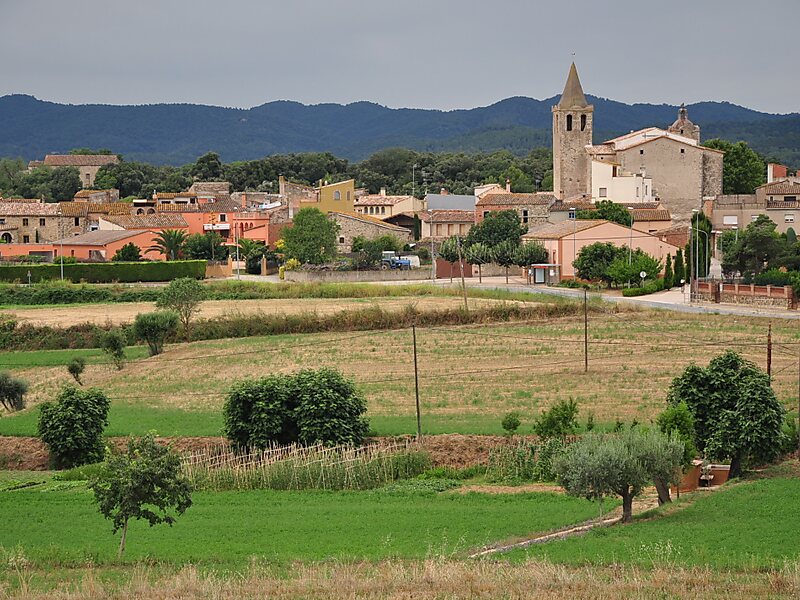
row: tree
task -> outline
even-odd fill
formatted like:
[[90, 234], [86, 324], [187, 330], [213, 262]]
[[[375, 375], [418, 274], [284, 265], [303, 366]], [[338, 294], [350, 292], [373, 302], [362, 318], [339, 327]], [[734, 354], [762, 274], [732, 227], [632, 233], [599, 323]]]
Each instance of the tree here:
[[353, 240], [351, 251], [360, 253], [360, 267], [365, 268], [372, 268], [380, 264], [384, 251], [399, 252], [402, 248], [402, 244], [395, 236], [389, 235], [384, 235], [371, 240], [361, 236], [356, 236]]
[[576, 402], [571, 398], [568, 400], [560, 400], [549, 409], [542, 411], [541, 415], [537, 418], [533, 428], [534, 433], [542, 438], [558, 437], [562, 437], [576, 432], [578, 427], [577, 417], [579, 410]]
[[291, 375], [274, 375], [256, 380], [246, 380], [238, 382], [232, 386], [224, 405], [225, 434], [235, 448], [266, 448], [273, 444], [293, 444], [360, 445], [368, 432], [368, 424], [363, 415], [366, 411], [366, 402], [353, 383], [336, 370], [323, 368], [318, 370], [304, 370]]
[[330, 260], [336, 255], [337, 234], [340, 226], [334, 221], [328, 218], [323, 212], [316, 208], [309, 207], [300, 209], [295, 215], [293, 225], [282, 232], [287, 257], [298, 259], [301, 263], [314, 264], [321, 264]]
[[705, 141], [702, 146], [724, 151], [723, 164], [723, 194], [751, 194], [755, 192], [755, 188], [764, 183], [766, 176], [766, 162], [763, 156], [753, 150], [743, 141], [732, 143], [718, 138]]
[[98, 462], [103, 459], [103, 445], [102, 434], [104, 429], [108, 424], [109, 398], [100, 390], [95, 388], [81, 389], [71, 385], [65, 385], [56, 398], [55, 403], [47, 402], [41, 405], [38, 427], [39, 438], [48, 446], [54, 463], [57, 468], [68, 468]]
[[619, 434], [588, 434], [569, 446], [565, 453], [555, 459], [554, 466], [560, 483], [570, 495], [577, 496], [602, 501], [605, 496], [616, 494], [623, 499], [623, 522], [630, 522], [632, 518], [632, 501], [654, 477], [667, 477], [668, 481], [676, 478], [683, 449], [681, 444], [657, 432], [643, 432], [638, 429], [631, 429]]
[[185, 232], [179, 230], [167, 229], [159, 232], [153, 239], [154, 243], [148, 250], [157, 251], [164, 255], [167, 260], [177, 260], [182, 258], [183, 248], [187, 237]]
[[505, 268], [505, 273], [506, 283], [508, 283], [509, 275], [509, 267], [515, 264], [515, 257], [518, 246], [518, 243], [514, 243], [511, 239], [506, 239], [492, 247], [494, 262], [500, 266]]
[[197, 160], [190, 170], [191, 175], [197, 180], [202, 181], [217, 181], [223, 178], [223, 166], [218, 154], [213, 152], [208, 152], [197, 159]]
[[679, 485], [682, 475], [682, 467], [684, 463], [685, 443], [678, 433], [666, 434], [655, 429], [649, 429], [638, 432], [640, 437], [636, 440], [642, 463], [657, 492], [659, 505], [671, 502], [670, 485]]
[[514, 265], [526, 268], [534, 264], [540, 264], [546, 262], [548, 257], [547, 251], [542, 244], [534, 242], [524, 243], [517, 247], [514, 256]]
[[125, 359], [125, 349], [127, 340], [123, 332], [119, 329], [111, 329], [102, 335], [100, 341], [100, 347], [111, 359], [117, 370], [123, 370]]
[[619, 285], [628, 282], [633, 282], [638, 285], [642, 282], [641, 273], [646, 273], [646, 279], [657, 279], [662, 269], [661, 262], [647, 254], [640, 249], [636, 250], [629, 255], [626, 248], [625, 251], [619, 256], [609, 265], [607, 273], [608, 277], [615, 283]]
[[[692, 215], [689, 242], [687, 246], [687, 263], [692, 265], [691, 273], [696, 273], [699, 278], [707, 277], [711, 259], [710, 246], [712, 226], [710, 219], [701, 211]], [[697, 249], [699, 262], [695, 264], [695, 250]]]
[[595, 203], [595, 208], [587, 210], [578, 210], [575, 217], [580, 220], [591, 220], [602, 219], [617, 223], [626, 227], [630, 227], [632, 223], [632, 216], [625, 206], [613, 202], [609, 200], [601, 200]]
[[450, 263], [450, 278], [451, 284], [453, 279], [453, 264], [459, 260], [459, 251], [458, 246], [459, 242], [457, 237], [453, 236], [453, 237], [448, 238], [441, 243], [438, 249], [438, 254], [440, 258]]
[[477, 242], [467, 247], [465, 251], [465, 258], [468, 263], [478, 267], [479, 275], [479, 282], [482, 282], [482, 265], [491, 263], [493, 258], [491, 248], [482, 242]]
[[199, 233], [190, 235], [186, 238], [183, 247], [183, 253], [187, 258], [197, 260], [207, 260], [222, 261], [227, 259], [228, 253], [228, 247], [224, 245], [225, 240], [216, 232], [208, 232], [201, 234]]
[[156, 303], [157, 308], [173, 311], [178, 314], [184, 330], [188, 331], [191, 318], [199, 309], [200, 303], [205, 299], [206, 291], [202, 284], [195, 279], [187, 277], [173, 279], [162, 291]]
[[769, 267], [771, 262], [777, 261], [787, 250], [786, 242], [782, 240], [776, 229], [776, 224], [765, 215], [759, 215], [755, 220], [748, 224], [744, 231], [740, 231], [738, 241], [733, 244], [724, 255], [722, 267], [723, 271], [727, 273], [757, 274]]
[[134, 322], [134, 333], [137, 338], [143, 340], [148, 344], [150, 356], [159, 355], [163, 350], [163, 346], [167, 338], [175, 334], [180, 318], [177, 312], [170, 311], [155, 311], [157, 312], [138, 314]]
[[673, 285], [674, 276], [672, 266], [672, 258], [671, 254], [667, 254], [665, 267], [664, 268], [664, 274], [663, 281], [665, 289], [672, 289]]
[[688, 406], [684, 401], [677, 404], [668, 406], [656, 419], [656, 423], [660, 431], [667, 435], [677, 435], [684, 444], [683, 466], [688, 467], [696, 455], [697, 451], [694, 442], [694, 419]]
[[673, 285], [678, 286], [682, 286], [685, 281], [686, 277], [686, 272], [685, 274], [683, 251], [679, 248], [676, 252], [674, 267]]
[[580, 249], [573, 263], [578, 278], [590, 281], [603, 281], [610, 289], [612, 281], [608, 271], [611, 264], [617, 257], [621, 256], [625, 249], [619, 247], [610, 242], [595, 242]]
[[786, 241], [788, 245], [793, 245], [797, 243], [797, 235], [793, 227], [788, 227], [786, 233]]
[[240, 238], [238, 243], [239, 247], [239, 258], [245, 260], [246, 264], [246, 272], [250, 274], [261, 274], [261, 259], [272, 251], [262, 242], [245, 238]]
[[466, 246], [481, 242], [493, 248], [502, 242], [508, 241], [516, 247], [520, 242], [521, 236], [527, 232], [527, 227], [521, 225], [519, 214], [515, 210], [490, 211], [482, 222], [472, 227], [467, 235]]
[[81, 376], [84, 371], [86, 366], [86, 360], [82, 357], [78, 356], [73, 358], [67, 365], [67, 370], [79, 385], [83, 385], [81, 381]]
[[28, 385], [24, 380], [13, 377], [5, 372], [0, 372], [0, 405], [10, 412], [25, 409], [25, 402], [24, 397], [28, 389]]
[[738, 241], [738, 232], [734, 230], [726, 230], [717, 236], [717, 246], [724, 258], [726, 255], [730, 255], [735, 250], [736, 244]]
[[140, 248], [132, 242], [129, 242], [118, 249], [112, 258], [112, 262], [137, 262], [141, 260]]
[[100, 475], [93, 478], [89, 484], [101, 514], [112, 522], [112, 533], [122, 530], [118, 556], [122, 556], [125, 549], [129, 520], [134, 519], [146, 520], [151, 527], [163, 523], [172, 526], [176, 519], [170, 510], [181, 516], [192, 504], [190, 481], [182, 474], [180, 457], [170, 448], [156, 444], [152, 433], [137, 439], [129, 439], [126, 453], [113, 454], [108, 457]]
[[711, 360], [706, 369], [692, 364], [684, 370], [683, 374], [673, 380], [668, 395], [668, 402], [674, 406], [684, 402], [688, 407], [694, 419], [694, 437], [698, 450], [714, 460], [730, 459], [730, 476], [735, 477], [741, 474], [745, 462], [767, 462], [780, 454], [783, 437], [782, 427], [786, 410], [777, 399], [770, 385], [770, 378], [762, 370], [733, 351], [728, 351]]

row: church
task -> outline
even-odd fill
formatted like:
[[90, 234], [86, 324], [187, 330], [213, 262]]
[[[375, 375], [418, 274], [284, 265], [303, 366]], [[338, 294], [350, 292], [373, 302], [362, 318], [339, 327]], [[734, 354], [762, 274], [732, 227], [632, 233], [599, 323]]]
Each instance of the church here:
[[674, 221], [685, 222], [691, 218], [692, 210], [701, 208], [704, 198], [722, 194], [723, 152], [700, 145], [700, 128], [689, 120], [687, 109], [682, 104], [676, 121], [665, 129], [649, 127], [597, 144], [593, 142], [593, 119], [594, 107], [587, 102], [574, 62], [570, 68], [565, 87], [558, 104], [552, 107], [553, 169], [554, 195], [564, 202], [609, 200], [627, 205], [658, 202], [671, 213]]

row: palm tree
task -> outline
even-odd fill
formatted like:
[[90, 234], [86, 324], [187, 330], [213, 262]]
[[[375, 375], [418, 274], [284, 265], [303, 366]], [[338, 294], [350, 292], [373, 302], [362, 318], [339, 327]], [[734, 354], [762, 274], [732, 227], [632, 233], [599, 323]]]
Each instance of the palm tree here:
[[187, 236], [183, 231], [172, 229], [163, 230], [153, 239], [154, 245], [147, 250], [155, 250], [165, 255], [167, 260], [176, 260], [181, 257], [184, 244]]

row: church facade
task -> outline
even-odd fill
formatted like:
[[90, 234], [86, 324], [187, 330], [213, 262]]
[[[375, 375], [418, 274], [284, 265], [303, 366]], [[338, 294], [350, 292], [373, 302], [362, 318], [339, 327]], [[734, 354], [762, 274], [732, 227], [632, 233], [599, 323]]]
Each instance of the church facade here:
[[[700, 145], [700, 128], [689, 120], [687, 108], [681, 106], [677, 120], [667, 128], [649, 127], [594, 145], [592, 137], [594, 107], [586, 101], [574, 62], [570, 68], [566, 84], [558, 104], [553, 107], [553, 167], [554, 195], [563, 201], [583, 199], [595, 202], [604, 199], [627, 204], [657, 200], [668, 210], [676, 221], [689, 221], [692, 209], [701, 209], [704, 198], [722, 194], [722, 152]], [[593, 173], [596, 178], [603, 176], [602, 181], [593, 181]]]

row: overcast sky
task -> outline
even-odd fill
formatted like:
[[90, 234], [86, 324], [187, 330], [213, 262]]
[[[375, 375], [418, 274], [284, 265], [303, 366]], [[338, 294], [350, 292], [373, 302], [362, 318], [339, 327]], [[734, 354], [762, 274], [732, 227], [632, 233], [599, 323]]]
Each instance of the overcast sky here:
[[181, 102], [247, 107], [282, 98], [306, 103], [372, 101], [392, 107], [465, 108], [487, 105], [509, 96], [549, 97], [560, 93], [574, 52], [585, 92], [626, 102], [673, 103], [720, 99], [768, 112], [800, 112], [800, 67], [794, 34], [779, 24], [799, 22], [799, 0], [672, 0], [554, 1], [520, 0], [127, 0], [0, 0], [0, 94], [23, 93], [58, 102], [127, 104]]

